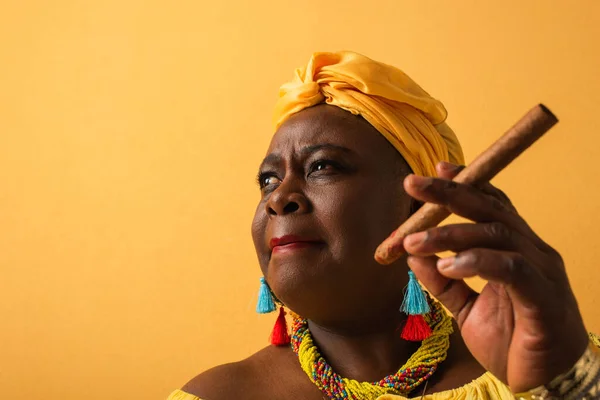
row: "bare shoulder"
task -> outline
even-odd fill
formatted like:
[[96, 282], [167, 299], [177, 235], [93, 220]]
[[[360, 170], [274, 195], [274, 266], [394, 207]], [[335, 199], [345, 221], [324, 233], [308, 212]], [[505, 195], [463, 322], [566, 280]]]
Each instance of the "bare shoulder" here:
[[[247, 386], [243, 383], [250, 380], [252, 371], [245, 359], [244, 361], [232, 363], [217, 366], [198, 375], [183, 386], [182, 390], [199, 398], [209, 400], [215, 400], [229, 398], [234, 398], [240, 394], [237, 391], [240, 386]], [[231, 383], [236, 381], [236, 385]]]
[[184, 385], [181, 390], [205, 400], [258, 399], [279, 398], [282, 393], [289, 393], [290, 389], [301, 387], [305, 384], [304, 376], [298, 374], [297, 360], [289, 348], [285, 349], [277, 348], [271, 346], [264, 349], [244, 360], [215, 367], [197, 376]]

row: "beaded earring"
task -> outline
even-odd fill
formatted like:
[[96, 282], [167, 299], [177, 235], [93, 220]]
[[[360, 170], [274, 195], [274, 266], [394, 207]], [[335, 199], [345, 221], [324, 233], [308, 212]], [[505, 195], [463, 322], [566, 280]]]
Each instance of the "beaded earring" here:
[[400, 309], [408, 316], [402, 331], [401, 336], [403, 339], [411, 341], [421, 341], [430, 337], [432, 332], [430, 327], [423, 317], [430, 312], [430, 307], [425, 294], [422, 288], [416, 278], [415, 273], [409, 270], [408, 273], [409, 277], [409, 281], [405, 290], [404, 298]]
[[[286, 318], [285, 317], [286, 313], [283, 304], [280, 308], [279, 314], [271, 334], [270, 337], [270, 344], [277, 346], [284, 346], [290, 344], [290, 337], [288, 333]], [[264, 277], [260, 277], [261, 286], [260, 286], [257, 305], [256, 312], [262, 314], [270, 313], [276, 310], [276, 302], [280, 303], [274, 296]]]

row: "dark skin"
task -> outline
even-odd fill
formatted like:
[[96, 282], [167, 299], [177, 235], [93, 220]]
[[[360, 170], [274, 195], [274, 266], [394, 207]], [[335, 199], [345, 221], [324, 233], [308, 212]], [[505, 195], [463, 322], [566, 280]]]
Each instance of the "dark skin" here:
[[[408, 260], [411, 269], [432, 294], [446, 306], [456, 319], [462, 337], [472, 355], [489, 371], [508, 385], [515, 394], [547, 383], [557, 376], [569, 370], [584, 352], [589, 340], [575, 297], [570, 286], [563, 261], [559, 253], [539, 237], [518, 213], [504, 194], [489, 184], [478, 188], [445, 180], [411, 175], [405, 179], [404, 186], [408, 193], [420, 200], [440, 204], [456, 214], [472, 220], [475, 224], [458, 224], [434, 228], [407, 236], [404, 240], [405, 249], [411, 254]], [[463, 280], [476, 275], [488, 281], [481, 293], [475, 293]], [[440, 259], [435, 254], [447, 250], [455, 252], [456, 256]]]
[[[508, 383], [506, 338], [482, 311], [491, 310], [505, 319], [496, 318], [497, 326], [506, 326], [510, 313], [498, 313], [498, 309], [507, 308], [504, 286], [494, 284], [486, 291], [501, 294], [496, 297], [483, 293], [477, 310], [476, 296], [465, 287], [462, 278], [479, 274], [474, 263], [463, 263], [468, 267], [450, 269], [450, 276], [438, 268], [434, 253], [446, 250], [467, 251], [482, 243], [498, 249], [500, 237], [490, 237], [489, 230], [462, 226], [430, 229], [425, 242], [409, 237], [404, 244], [412, 255], [386, 267], [378, 264], [372, 259], [376, 247], [419, 206], [416, 200], [443, 203], [461, 216], [491, 207], [516, 214], [505, 194], [488, 184], [476, 189], [460, 187], [449, 194], [447, 182], [459, 171], [455, 165], [438, 164], [439, 179], [422, 184], [395, 149], [365, 120], [333, 106], [320, 105], [299, 112], [286, 121], [275, 134], [259, 173], [261, 197], [252, 226], [252, 233], [261, 269], [274, 293], [287, 307], [308, 319], [313, 338], [328, 361], [339, 375], [361, 381], [376, 381], [397, 371], [417, 348], [417, 344], [400, 339], [397, 329], [405, 317], [398, 311], [407, 279], [407, 262], [432, 293], [452, 311], [463, 333], [455, 329], [447, 359], [428, 382], [427, 394], [463, 386], [489, 370]], [[193, 379], [182, 389], [206, 400], [230, 399], [238, 396], [245, 399], [324, 399], [323, 395], [301, 369], [297, 359], [289, 347], [279, 348], [270, 346], [243, 361], [214, 368]], [[588, 341], [574, 299], [569, 303], [572, 344], [564, 346], [562, 356], [553, 355], [554, 364], [540, 373], [541, 384], [570, 367], [583, 351]], [[284, 251], [272, 250], [271, 239], [291, 234], [311, 241], [309, 245]], [[476, 325], [482, 333], [499, 336], [479, 340]], [[559, 312], [547, 317], [563, 319]], [[534, 381], [516, 382], [523, 387]], [[410, 395], [422, 394], [422, 386]], [[519, 357], [529, 356], [521, 351]]]

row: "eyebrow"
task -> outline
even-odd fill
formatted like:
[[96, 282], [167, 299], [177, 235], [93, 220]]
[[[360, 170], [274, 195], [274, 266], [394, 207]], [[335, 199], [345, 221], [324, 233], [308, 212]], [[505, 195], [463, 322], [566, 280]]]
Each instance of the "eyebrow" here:
[[[334, 150], [341, 151], [345, 153], [353, 153], [353, 151], [346, 147], [329, 143], [323, 143], [307, 146], [306, 146], [299, 151], [303, 155], [311, 154], [320, 150], [326, 149], [327, 150]], [[275, 153], [271, 153], [264, 158], [260, 165], [259, 170], [262, 169], [265, 164], [277, 163], [281, 162], [282, 158], [279, 154]]]
[[259, 166], [259, 171], [267, 164], [276, 164], [280, 163], [282, 159], [280, 155], [275, 153], [271, 153], [265, 157]]
[[342, 146], [329, 143], [325, 143], [321, 144], [317, 144], [309, 146], [307, 146], [300, 150], [301, 154], [310, 154], [323, 149], [336, 150], [341, 151], [347, 153], [353, 153], [352, 150]]

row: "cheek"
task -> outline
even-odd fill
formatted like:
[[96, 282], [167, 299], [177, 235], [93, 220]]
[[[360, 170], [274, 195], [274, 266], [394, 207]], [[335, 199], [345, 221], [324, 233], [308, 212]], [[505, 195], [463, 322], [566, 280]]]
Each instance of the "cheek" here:
[[251, 230], [252, 238], [255, 246], [256, 248], [260, 237], [264, 232], [265, 227], [263, 222], [264, 218], [260, 215], [258, 208], [256, 209], [251, 225]]
[[409, 216], [411, 202], [410, 197], [400, 189], [394, 191], [386, 188], [382, 185], [371, 185], [360, 191], [356, 191], [356, 187], [349, 191], [340, 190], [336, 192], [335, 200], [327, 211], [330, 227], [330, 231], [343, 240], [346, 246], [356, 250], [368, 248], [373, 250], [381, 242]]
[[264, 253], [265, 249], [264, 248], [265, 233], [267, 221], [267, 217], [265, 213], [262, 209], [264, 206], [262, 202], [260, 202], [256, 210], [251, 226], [251, 231], [253, 242], [259, 261], [262, 270], [265, 272], [266, 264], [268, 261]]
[[373, 221], [377, 221], [376, 225], [380, 227], [385, 233], [386, 237], [403, 222], [410, 216], [412, 201], [411, 197], [399, 185], [395, 191], [391, 189], [387, 191], [382, 191], [373, 199], [372, 216]]

